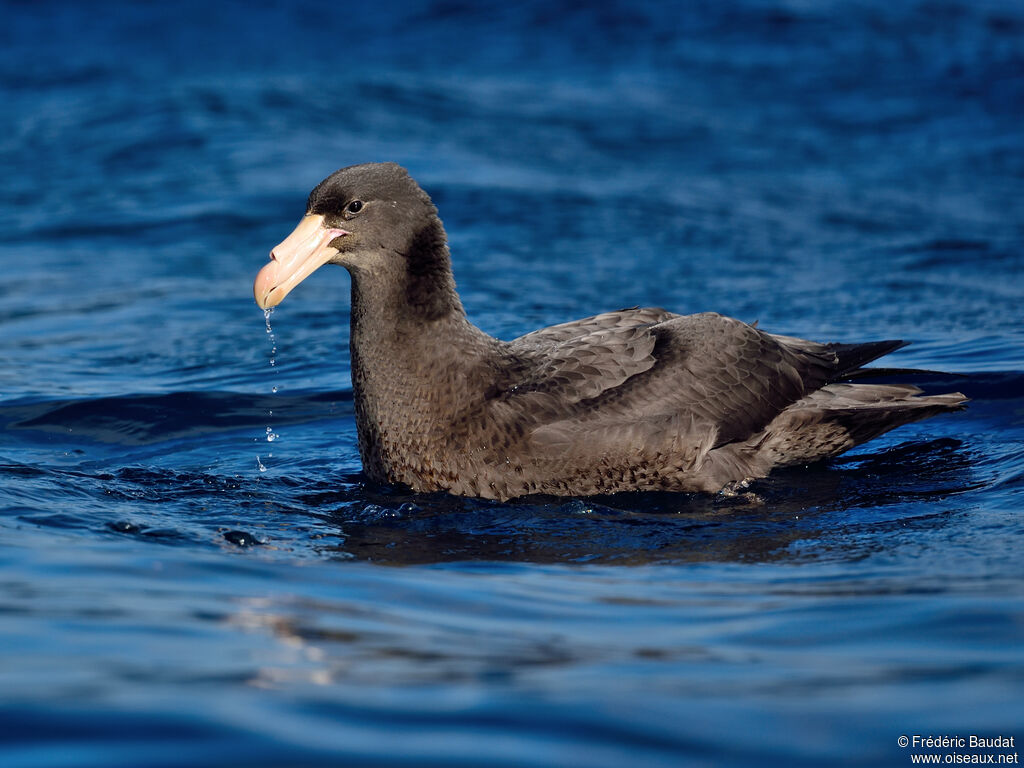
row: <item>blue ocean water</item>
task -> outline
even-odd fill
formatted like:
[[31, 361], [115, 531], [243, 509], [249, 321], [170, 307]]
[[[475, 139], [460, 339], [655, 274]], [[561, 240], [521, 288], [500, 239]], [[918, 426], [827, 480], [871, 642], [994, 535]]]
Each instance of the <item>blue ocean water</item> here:
[[[18, 2], [0, 1], [0, 300], [0, 764], [7, 768], [147, 766], [590, 766], [909, 765], [900, 735], [1024, 735], [1024, 6], [1012, 0], [724, 0], [718, 3], [424, 0], [375, 5], [307, 2]], [[910, 339], [886, 364], [955, 372], [915, 378], [930, 391], [961, 390], [973, 399], [967, 412], [909, 425], [826, 465], [784, 471], [755, 486], [757, 498], [651, 494], [492, 503], [374, 487], [359, 472], [348, 363], [348, 275], [326, 268], [299, 287], [266, 323], [250, 296], [253, 275], [302, 214], [308, 189], [339, 166], [381, 159], [402, 162], [433, 196], [449, 231], [457, 282], [471, 320], [501, 338], [601, 311], [640, 304], [730, 314], [772, 331], [824, 340]]]

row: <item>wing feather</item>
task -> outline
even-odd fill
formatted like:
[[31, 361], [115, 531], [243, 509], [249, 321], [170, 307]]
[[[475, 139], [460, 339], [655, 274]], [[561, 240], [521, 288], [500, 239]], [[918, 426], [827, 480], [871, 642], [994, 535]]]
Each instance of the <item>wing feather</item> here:
[[606, 328], [539, 346], [525, 356], [534, 364], [523, 367], [522, 377], [514, 382], [509, 389], [519, 398], [542, 395], [565, 409], [585, 400], [589, 400], [618, 387], [630, 378], [652, 368], [656, 362], [653, 352], [657, 337], [645, 326]]
[[539, 347], [580, 337], [599, 331], [626, 328], [663, 322], [678, 315], [656, 307], [633, 307], [605, 313], [536, 330], [510, 342], [513, 348], [522, 350]]
[[[638, 316], [664, 320], [629, 326], [630, 315], [595, 316], [549, 335], [564, 341], [544, 343], [544, 333], [536, 332], [516, 341], [530, 347], [537, 361], [514, 389], [517, 397], [533, 400], [547, 416], [537, 421], [531, 431], [537, 441], [564, 447], [578, 442], [586, 450], [600, 451], [602, 442], [619, 433], [638, 444], [663, 441], [669, 435], [703, 445], [705, 450], [754, 435], [786, 408], [827, 383], [836, 370], [838, 356], [822, 345], [804, 347], [788, 344], [743, 322], [711, 313], [686, 316], [649, 313]], [[688, 428], [679, 433], [681, 419]]]

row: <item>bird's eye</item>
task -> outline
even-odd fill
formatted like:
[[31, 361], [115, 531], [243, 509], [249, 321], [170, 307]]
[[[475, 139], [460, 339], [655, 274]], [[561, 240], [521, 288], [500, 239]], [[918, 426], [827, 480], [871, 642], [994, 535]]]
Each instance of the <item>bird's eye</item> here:
[[354, 214], [358, 213], [363, 207], [363, 202], [359, 200], [353, 200], [347, 205], [345, 210], [349, 213]]

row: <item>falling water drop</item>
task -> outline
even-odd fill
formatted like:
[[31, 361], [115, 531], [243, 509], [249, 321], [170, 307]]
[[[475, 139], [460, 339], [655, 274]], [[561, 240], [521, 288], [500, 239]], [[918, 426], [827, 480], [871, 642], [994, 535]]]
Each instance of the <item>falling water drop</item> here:
[[270, 364], [273, 368], [276, 364], [276, 354], [277, 350], [276, 343], [276, 338], [271, 325], [270, 319], [273, 312], [273, 307], [264, 310], [265, 322], [265, 330], [269, 337], [271, 345]]
[[[276, 357], [277, 351], [276, 338], [270, 320], [274, 308], [264, 309], [265, 323], [265, 327], [271, 346], [269, 362], [272, 369], [274, 370], [272, 375], [276, 377]], [[279, 435], [274, 432], [272, 425], [268, 424], [265, 429], [265, 438], [267, 442], [273, 442], [279, 439]], [[262, 473], [267, 471], [267, 467], [263, 463], [259, 457], [257, 457], [258, 470]], [[276, 394], [279, 388], [276, 383], [271, 386], [271, 394]], [[268, 408], [268, 417], [273, 418], [273, 410]], [[268, 453], [268, 461], [274, 454]]]

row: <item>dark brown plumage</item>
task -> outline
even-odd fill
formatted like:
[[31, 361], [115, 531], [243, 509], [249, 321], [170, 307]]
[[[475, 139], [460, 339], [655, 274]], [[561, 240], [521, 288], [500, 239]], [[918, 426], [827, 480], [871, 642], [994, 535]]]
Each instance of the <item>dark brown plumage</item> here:
[[858, 344], [824, 344], [767, 333], [739, 321], [711, 313], [683, 316], [654, 308], [625, 309], [543, 329], [508, 342], [492, 338], [468, 322], [454, 286], [445, 232], [430, 199], [401, 167], [389, 163], [352, 166], [330, 175], [310, 194], [306, 215], [294, 233], [276, 248], [254, 284], [257, 301], [264, 308], [276, 305], [295, 285], [324, 263], [342, 264], [352, 275], [351, 354], [359, 444], [366, 473], [377, 481], [406, 484], [413, 489], [503, 499], [534, 493], [585, 495], [637, 490], [718, 491], [730, 484], [767, 475], [774, 467], [811, 462], [833, 456], [902, 424], [962, 408], [965, 398], [959, 393], [925, 396], [912, 386], [853, 383], [865, 364], [903, 345], [898, 340]]

